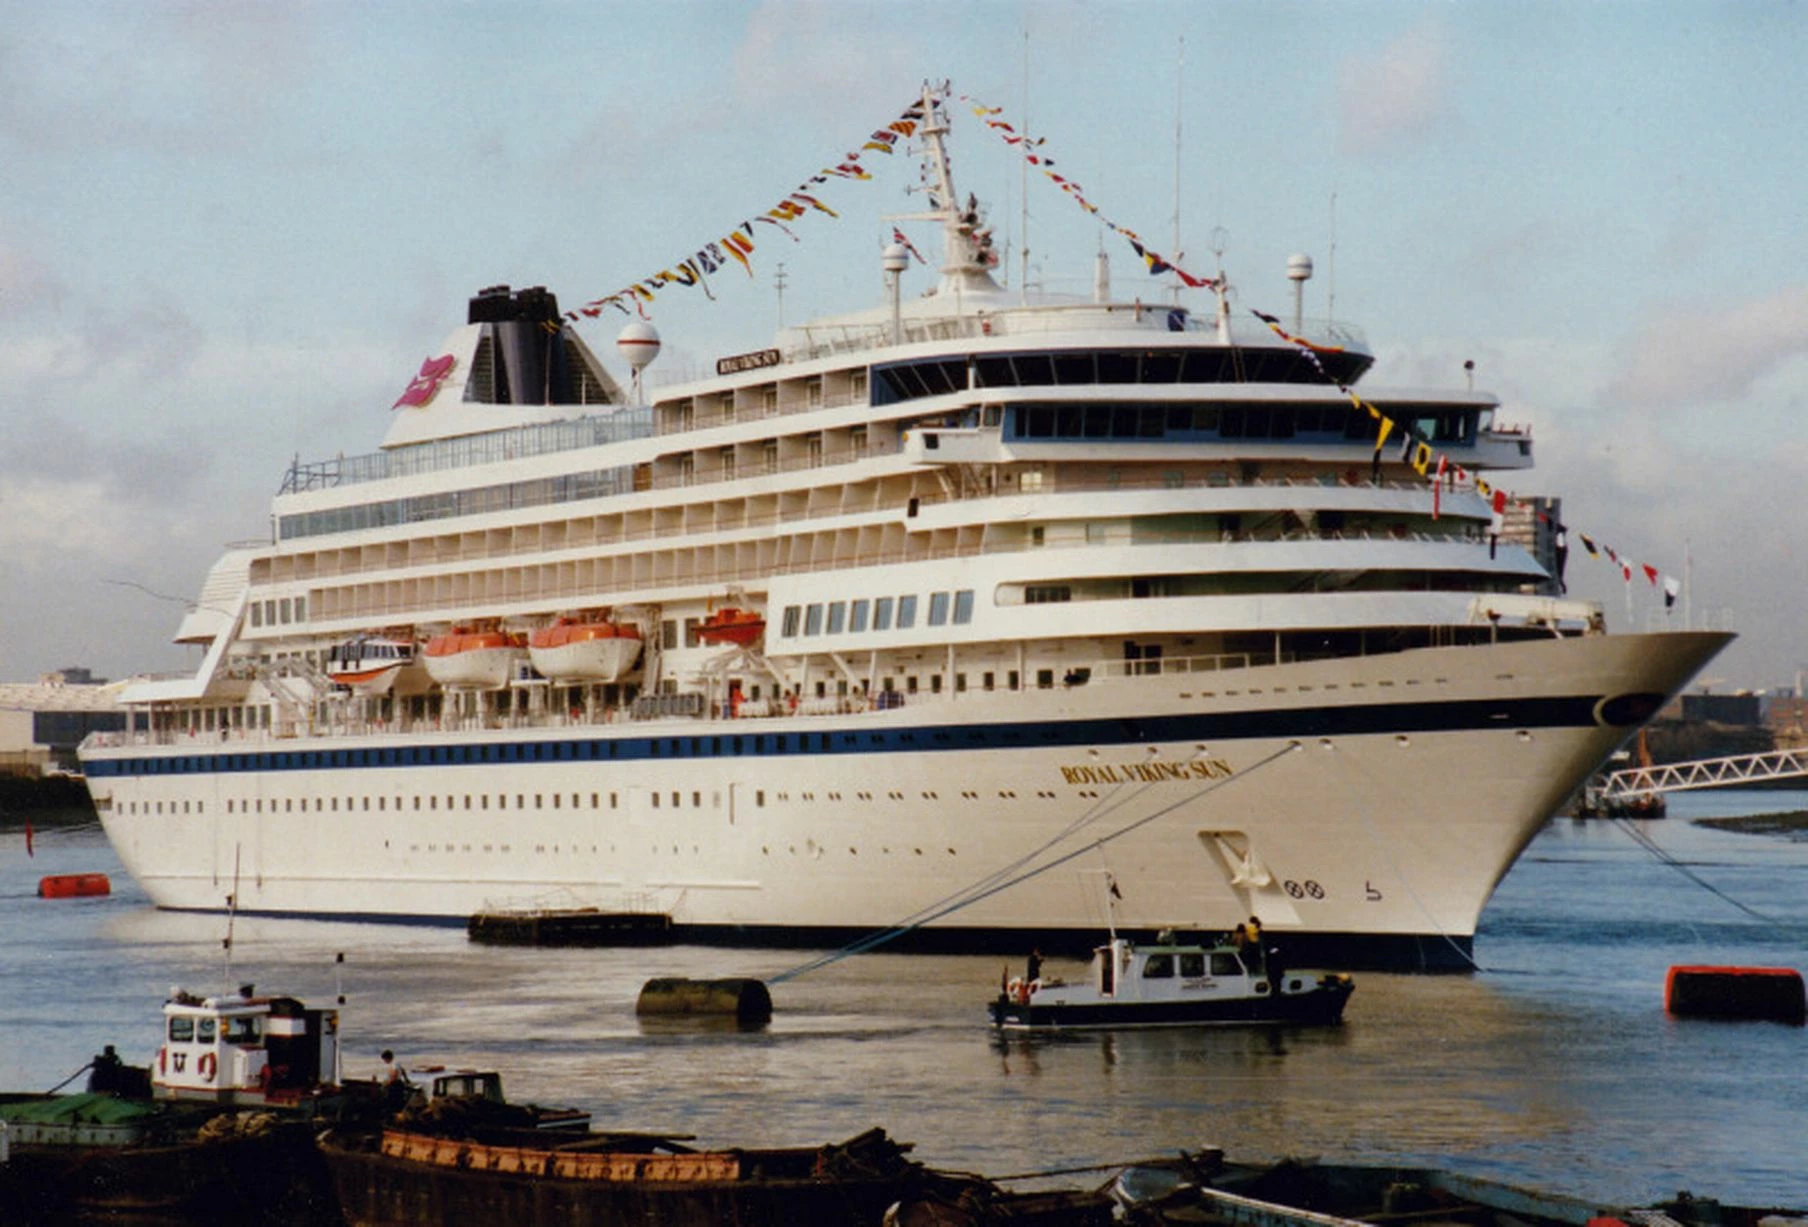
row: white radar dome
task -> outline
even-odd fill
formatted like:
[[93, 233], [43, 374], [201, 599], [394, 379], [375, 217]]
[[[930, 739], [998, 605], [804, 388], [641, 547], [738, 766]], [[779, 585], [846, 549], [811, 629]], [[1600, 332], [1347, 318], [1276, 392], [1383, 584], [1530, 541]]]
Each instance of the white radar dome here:
[[625, 326], [618, 335], [616, 343], [618, 351], [633, 369], [638, 372], [651, 363], [660, 353], [661, 341], [658, 331], [649, 323], [642, 321], [634, 321]]
[[888, 273], [900, 273], [908, 266], [909, 258], [907, 249], [901, 244], [895, 242], [885, 247], [882, 253], [882, 268]]
[[1288, 257], [1287, 264], [1287, 278], [1296, 281], [1303, 281], [1311, 278], [1314, 271], [1313, 259], [1308, 255], [1302, 254], [1295, 254]]

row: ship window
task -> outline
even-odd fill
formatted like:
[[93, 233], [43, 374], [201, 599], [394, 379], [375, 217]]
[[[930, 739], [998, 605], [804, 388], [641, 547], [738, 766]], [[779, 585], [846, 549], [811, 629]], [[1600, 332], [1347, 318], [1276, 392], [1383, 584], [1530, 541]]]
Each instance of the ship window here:
[[650, 793], [652, 808], [660, 808], [660, 795], [657, 791]]
[[1096, 381], [1095, 366], [1092, 353], [1088, 352], [1057, 354], [1054, 359], [1057, 382], [1067, 385], [1081, 385], [1090, 384]]
[[1018, 690], [1020, 681], [1018, 671], [1012, 670], [1007, 673], [1007, 689], [1013, 691]]
[[260, 603], [253, 602], [250, 607], [251, 619], [251, 624], [254, 629], [262, 626], [262, 612]]
[[971, 622], [973, 613], [974, 590], [961, 590], [955, 593], [953, 620], [955, 624], [967, 624]]
[[262, 1035], [261, 1020], [254, 1015], [232, 1017], [223, 1020], [222, 1037], [225, 1042], [245, 1047], [262, 1047]]
[[1211, 956], [1211, 974], [1215, 976], [1237, 976], [1243, 974], [1244, 970], [1236, 955], [1226, 952], [1214, 952]]
[[1040, 669], [1036, 675], [1038, 689], [1052, 689], [1054, 685], [1054, 674], [1052, 669]]
[[1169, 954], [1154, 954], [1149, 957], [1144, 967], [1143, 975], [1145, 979], [1173, 978], [1174, 972], [1173, 956]]
[[873, 626], [874, 631], [885, 631], [891, 629], [893, 606], [893, 597], [880, 597], [874, 603]]
[[813, 603], [807, 606], [805, 613], [805, 635], [812, 636], [820, 634], [822, 630], [823, 606], [819, 603]]
[[168, 1037], [171, 1042], [185, 1043], [193, 1041], [194, 1031], [194, 1018], [187, 1016], [178, 1016], [169, 1018]]
[[995, 689], [995, 673], [992, 671], [986, 671], [982, 673], [982, 688], [987, 691], [991, 691]]
[[801, 611], [799, 606], [794, 605], [785, 607], [783, 618], [782, 635], [786, 637], [795, 637], [798, 632]]
[[1179, 956], [1179, 972], [1182, 978], [1201, 978], [1205, 973], [1205, 957], [1202, 951], [1192, 953], [1184, 953]]
[[940, 694], [943, 689], [943, 679], [942, 674], [938, 673], [930, 676], [930, 692], [936, 694]]
[[201, 1018], [197, 1020], [196, 1041], [203, 1044], [211, 1044], [215, 1042], [216, 1036], [216, 1020], [212, 1018]]
[[918, 598], [914, 595], [903, 595], [898, 598], [897, 611], [897, 628], [901, 630], [912, 628], [915, 622], [917, 603]]
[[1025, 604], [1068, 602], [1072, 600], [1072, 588], [1067, 585], [1030, 585], [1025, 588]]
[[755, 797], [756, 807], [763, 807], [765, 803], [765, 790], [756, 790]]
[[283, 624], [288, 624], [291, 620], [292, 603], [290, 598], [282, 598], [279, 603], [279, 621]]
[[928, 615], [928, 626], [941, 626], [946, 624], [949, 610], [949, 594], [945, 592], [935, 592], [930, 595]]
[[294, 600], [294, 614], [296, 622], [301, 622], [306, 620], [306, 597], [296, 597]]
[[864, 632], [867, 628], [870, 606], [870, 600], [860, 599], [851, 602], [849, 631], [853, 633]]
[[838, 634], [843, 633], [845, 626], [846, 602], [838, 601], [830, 604], [828, 608], [827, 634]]

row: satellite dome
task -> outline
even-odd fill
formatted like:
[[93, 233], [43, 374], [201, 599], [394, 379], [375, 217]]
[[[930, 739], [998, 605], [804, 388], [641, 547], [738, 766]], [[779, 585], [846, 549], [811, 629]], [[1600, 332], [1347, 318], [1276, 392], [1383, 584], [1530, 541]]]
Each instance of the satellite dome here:
[[637, 372], [649, 365], [660, 353], [661, 341], [657, 330], [649, 323], [642, 321], [634, 321], [625, 326], [618, 335], [616, 343], [618, 351], [633, 369]]

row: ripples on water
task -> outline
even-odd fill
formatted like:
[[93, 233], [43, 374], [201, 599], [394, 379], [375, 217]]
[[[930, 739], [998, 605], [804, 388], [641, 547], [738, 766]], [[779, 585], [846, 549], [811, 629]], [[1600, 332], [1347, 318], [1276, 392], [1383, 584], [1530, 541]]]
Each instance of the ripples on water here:
[[[1463, 978], [1360, 974], [1344, 1027], [1317, 1031], [1173, 1030], [1000, 1039], [983, 1021], [1002, 966], [997, 958], [867, 955], [774, 987], [777, 1018], [760, 1033], [641, 1026], [631, 1009], [641, 983], [654, 974], [770, 976], [802, 958], [793, 953], [682, 948], [600, 951], [471, 947], [460, 929], [237, 919], [231, 977], [222, 958], [223, 919], [153, 911], [96, 833], [39, 832], [34, 860], [17, 834], [0, 834], [0, 1088], [47, 1089], [109, 1041], [140, 1062], [158, 1043], [157, 1009], [171, 984], [212, 991], [245, 980], [322, 1005], [335, 993], [334, 952], [344, 951], [346, 1072], [372, 1073], [379, 1049], [393, 1046], [412, 1067], [434, 1062], [501, 1067], [513, 1097], [588, 1106], [603, 1125], [694, 1134], [710, 1144], [792, 1144], [839, 1140], [878, 1124], [933, 1164], [1001, 1175], [1117, 1161], [1212, 1143], [1247, 1159], [1299, 1153], [1354, 1161], [1427, 1163], [1606, 1200], [1641, 1201], [1683, 1189], [1745, 1203], [1808, 1204], [1803, 1137], [1808, 1101], [1808, 1032], [1779, 1024], [1672, 1021], [1662, 1010], [1663, 973], [1673, 962], [1808, 966], [1808, 844], [1696, 827], [1689, 817], [1808, 809], [1808, 793], [1680, 794], [1668, 818], [1641, 828], [1714, 887], [1763, 915], [1757, 921], [1664, 865], [1610, 823], [1553, 822], [1502, 884], [1475, 943], [1483, 971]], [[118, 892], [108, 899], [43, 901], [33, 895], [40, 874], [108, 870]]]

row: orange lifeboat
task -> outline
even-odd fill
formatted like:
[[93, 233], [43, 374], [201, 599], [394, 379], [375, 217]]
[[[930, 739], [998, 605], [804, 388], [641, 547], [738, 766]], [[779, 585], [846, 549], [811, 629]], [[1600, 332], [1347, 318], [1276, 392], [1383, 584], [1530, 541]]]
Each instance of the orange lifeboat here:
[[455, 628], [450, 631], [430, 638], [422, 655], [430, 677], [441, 686], [462, 689], [497, 689], [506, 685], [521, 654], [520, 637], [500, 630], [473, 630], [466, 628]]
[[697, 636], [709, 644], [725, 643], [748, 647], [762, 637], [766, 625], [764, 616], [760, 612], [725, 606], [713, 614], [697, 627]]
[[529, 635], [528, 650], [534, 668], [542, 675], [556, 682], [613, 682], [631, 669], [639, 655], [641, 644], [638, 628], [601, 619], [560, 618], [550, 626], [537, 629]]
[[60, 898], [110, 895], [110, 880], [105, 873], [83, 873], [77, 874], [52, 875], [41, 878], [38, 889], [38, 896], [44, 898]]

